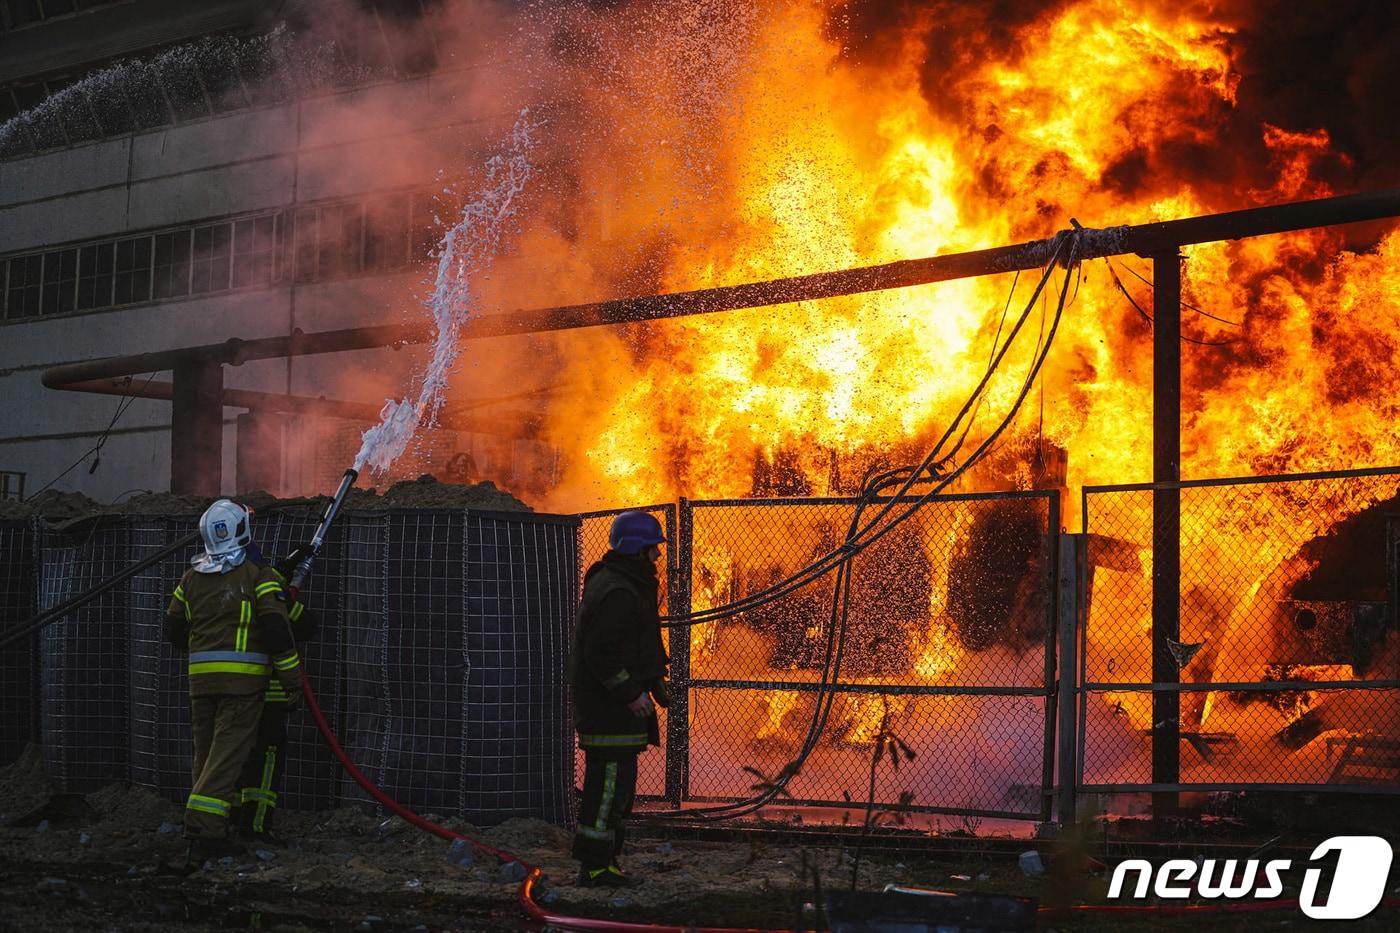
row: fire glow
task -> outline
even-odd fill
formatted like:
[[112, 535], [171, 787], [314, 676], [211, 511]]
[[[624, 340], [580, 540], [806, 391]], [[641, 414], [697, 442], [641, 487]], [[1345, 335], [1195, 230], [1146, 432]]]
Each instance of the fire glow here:
[[[1041, 5], [1001, 25], [979, 4], [896, 5], [734, 4], [711, 0], [675, 8], [649, 4], [549, 13], [515, 37], [557, 72], [532, 83], [569, 99], [550, 124], [554, 178], [482, 292], [488, 311], [697, 289], [981, 248], [1047, 236], [1076, 219], [1091, 227], [1160, 220], [1342, 193], [1359, 171], [1325, 126], [1274, 123], [1251, 86], [1249, 23], [1243, 11], [1090, 1]], [[462, 402], [545, 370], [568, 388], [541, 402], [539, 437], [561, 451], [561, 470], [527, 493], [538, 506], [563, 511], [689, 498], [852, 495], [868, 470], [917, 459], [969, 395], [1033, 277], [998, 276], [771, 308], [532, 338], [525, 347], [476, 352], [454, 389]], [[1187, 248], [1183, 270], [1183, 478], [1268, 474], [1400, 463], [1400, 391], [1400, 232], [1319, 230]], [[962, 489], [1063, 488], [1069, 529], [1075, 530], [1080, 486], [1150, 480], [1152, 346], [1150, 264], [1128, 257], [1086, 263], [1035, 395], [1000, 446]], [[1182, 594], [1210, 624], [1182, 634], [1207, 646], [1183, 668], [1185, 680], [1258, 680], [1267, 661], [1248, 639], [1252, 608], [1278, 599], [1313, 568], [1273, 531], [1282, 513], [1265, 491], [1226, 523], [1183, 522], [1183, 548], [1212, 555], [1222, 588]], [[913, 545], [925, 565], [924, 615], [891, 621], [910, 651], [900, 678], [929, 685], [1030, 663], [1025, 644], [970, 644], [950, 599], [949, 558], [971, 526]], [[762, 560], [717, 541], [696, 539], [696, 609], [752, 592]], [[696, 669], [736, 675], [780, 653], [768, 638], [709, 624], [691, 632]], [[1031, 359], [1034, 339], [1014, 350], [988, 389], [970, 438], [983, 437], [1010, 406]], [[771, 745], [809, 716], [802, 695], [772, 691], [748, 732]], [[1146, 540], [1121, 540], [1112, 567], [1133, 607], [1150, 606]], [[876, 727], [932, 701], [851, 704], [839, 729], [849, 743], [871, 742]], [[1396, 492], [1394, 482], [1360, 497], [1337, 496], [1307, 514], [1304, 536], [1316, 535]], [[1139, 734], [1151, 724], [1150, 698], [1126, 692], [1108, 695], [1100, 710]], [[1201, 730], [1222, 706], [1214, 692], [1183, 699], [1183, 728]], [[1112, 680], [1150, 680], [1150, 662], [1139, 652], [1116, 660]], [[1115, 626], [1142, 640], [1151, 619], [1136, 607]], [[795, 621], [812, 644], [824, 638], [820, 613]], [[1296, 703], [1259, 728], [1268, 734], [1306, 712]], [[948, 699], [940, 723], [979, 716]], [[852, 672], [851, 679], [879, 683], [883, 673]]]

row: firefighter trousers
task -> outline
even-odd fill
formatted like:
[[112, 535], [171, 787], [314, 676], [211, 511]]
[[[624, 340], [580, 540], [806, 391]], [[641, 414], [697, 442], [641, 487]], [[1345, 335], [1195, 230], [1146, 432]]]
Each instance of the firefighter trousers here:
[[271, 832], [274, 812], [279, 802], [279, 791], [285, 759], [287, 704], [283, 702], [266, 702], [263, 706], [254, 744], [244, 765], [240, 780], [240, 801], [239, 822], [242, 829], [255, 835]]
[[256, 736], [263, 703], [262, 693], [191, 697], [191, 722], [194, 746], [193, 781], [185, 812], [185, 832], [192, 837], [218, 839], [227, 838], [231, 812], [238, 802], [239, 778]]
[[613, 865], [622, 851], [626, 820], [632, 812], [635, 794], [639, 748], [594, 749], [585, 748], [584, 780], [572, 855], [587, 872]]

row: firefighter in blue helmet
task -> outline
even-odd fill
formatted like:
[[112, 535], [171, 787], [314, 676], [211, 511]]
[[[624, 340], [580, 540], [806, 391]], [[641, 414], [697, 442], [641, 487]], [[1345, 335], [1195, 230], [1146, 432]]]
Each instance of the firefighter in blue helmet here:
[[625, 512], [616, 517], [609, 532], [609, 551], [587, 571], [568, 668], [580, 747], [584, 750], [585, 770], [573, 855], [581, 864], [580, 883], [587, 886], [626, 886], [632, 882], [617, 864], [624, 842], [624, 822], [631, 813], [635, 791], [638, 755], [650, 745], [660, 745], [656, 705], [667, 706], [666, 681], [668, 660], [662, 640], [658, 606], [659, 582], [656, 567], [665, 538], [658, 520], [645, 512]]
[[174, 592], [164, 624], [165, 637], [177, 650], [188, 652], [191, 721], [194, 748], [193, 785], [186, 804], [185, 831], [190, 840], [190, 861], [197, 865], [203, 858], [236, 852], [229, 833], [230, 819], [241, 801], [239, 776], [255, 742], [269, 677], [275, 677], [288, 695], [299, 694], [302, 672], [289, 625], [283, 585], [274, 572], [249, 558], [253, 547], [250, 511], [230, 500], [219, 500], [208, 508], [198, 523], [205, 548], [195, 556]]

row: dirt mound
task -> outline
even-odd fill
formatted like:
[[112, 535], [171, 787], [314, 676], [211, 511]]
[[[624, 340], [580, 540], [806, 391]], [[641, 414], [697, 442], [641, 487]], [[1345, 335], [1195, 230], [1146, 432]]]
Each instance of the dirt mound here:
[[[144, 515], [197, 516], [215, 500], [209, 497], [151, 492], [141, 493], [115, 505], [103, 505], [79, 493], [48, 490], [21, 502], [0, 502], [0, 520], [25, 520], [38, 517], [55, 526], [106, 515]], [[375, 489], [352, 488], [344, 503], [345, 509], [371, 511], [402, 508], [416, 508], [446, 510], [467, 509], [503, 512], [527, 512], [533, 509], [490, 481], [463, 485], [440, 482], [426, 473], [417, 479], [397, 482], [380, 496]], [[327, 496], [280, 499], [260, 490], [233, 497], [238, 501], [258, 511], [298, 507], [320, 512], [329, 500]]]
[[0, 501], [0, 519], [25, 519], [40, 517], [52, 522], [62, 522], [92, 514], [101, 510], [101, 506], [81, 493], [45, 490], [23, 501]]
[[489, 511], [533, 511], [530, 507], [489, 481], [472, 484], [454, 484], [438, 482], [432, 475], [424, 474], [417, 479], [397, 482], [384, 495], [376, 495], [373, 490], [352, 490], [344, 506], [349, 509], [375, 510], [397, 508], [474, 509]]
[[38, 807], [51, 797], [54, 789], [45, 772], [41, 748], [35, 744], [30, 744], [16, 761], [0, 769], [0, 823], [20, 816]]

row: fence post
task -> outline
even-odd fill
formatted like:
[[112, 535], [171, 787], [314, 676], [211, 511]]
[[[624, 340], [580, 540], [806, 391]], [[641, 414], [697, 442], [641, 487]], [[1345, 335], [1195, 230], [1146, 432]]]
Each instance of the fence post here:
[[[1169, 688], [1180, 681], [1180, 671], [1169, 643], [1179, 640], [1180, 584], [1180, 489], [1164, 486], [1153, 489], [1152, 588], [1152, 769], [1151, 780], [1154, 785], [1177, 785], [1180, 778], [1180, 692]], [[1153, 483], [1177, 483], [1180, 479], [1181, 363], [1180, 359], [1181, 257], [1176, 246], [1153, 256], [1154, 302]], [[1174, 790], [1153, 793], [1153, 817], [1158, 820], [1178, 815], [1179, 796]]]
[[1076, 700], [1077, 651], [1080, 585], [1079, 573], [1086, 547], [1087, 534], [1060, 534], [1057, 552], [1057, 616], [1058, 650], [1057, 678], [1058, 780], [1057, 791], [1059, 824], [1067, 828], [1075, 822], [1077, 797], [1077, 743]]
[[[670, 628], [669, 644], [670, 664], [670, 703], [667, 716], [665, 795], [671, 805], [678, 808], [689, 794], [689, 723], [690, 629], [684, 625]], [[668, 591], [668, 614], [677, 618], [689, 616], [691, 612], [692, 546], [692, 510], [689, 500], [681, 497], [676, 513], [676, 528], [671, 536]]]

